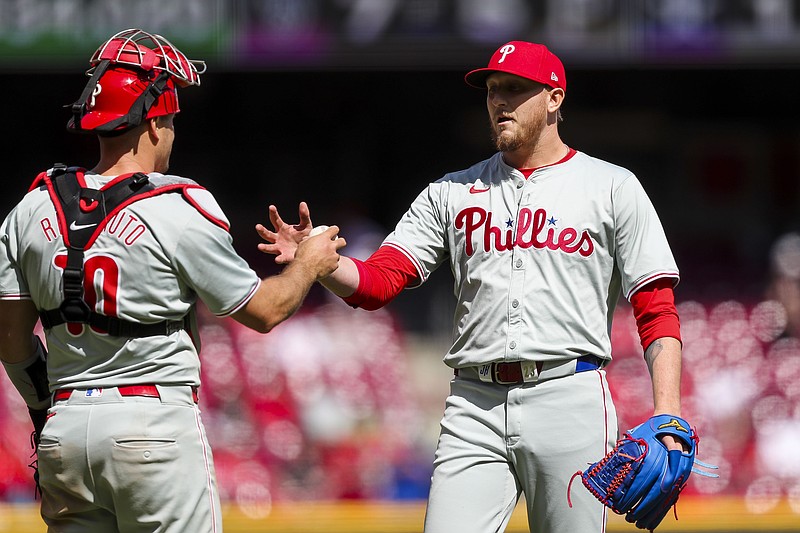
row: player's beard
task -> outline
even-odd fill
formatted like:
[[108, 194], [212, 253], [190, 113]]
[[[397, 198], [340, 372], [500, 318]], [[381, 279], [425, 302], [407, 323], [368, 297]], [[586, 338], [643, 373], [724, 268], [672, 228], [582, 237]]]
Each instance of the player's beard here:
[[498, 127], [496, 122], [490, 122], [491, 141], [495, 144], [497, 150], [501, 152], [513, 152], [523, 147], [537, 144], [547, 123], [547, 111], [543, 108], [529, 118], [525, 123], [516, 122], [518, 128], [517, 133], [510, 135], [501, 135], [498, 131]]

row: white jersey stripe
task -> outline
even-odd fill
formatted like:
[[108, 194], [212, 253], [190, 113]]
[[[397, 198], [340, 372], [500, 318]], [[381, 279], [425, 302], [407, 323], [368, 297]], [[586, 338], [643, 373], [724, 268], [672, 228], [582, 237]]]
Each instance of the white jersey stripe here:
[[655, 273], [646, 277], [634, 285], [625, 296], [627, 300], [630, 300], [631, 296], [644, 286], [656, 280], [664, 278], [675, 278], [674, 286], [677, 285], [680, 279], [678, 271], [666, 271], [664, 272]]
[[418, 259], [406, 248], [399, 243], [391, 242], [384, 242], [381, 246], [386, 246], [394, 248], [401, 252], [405, 256], [411, 261], [415, 268], [419, 276], [420, 283], [426, 281], [427, 277], [425, 271], [422, 266]]
[[253, 297], [257, 291], [261, 284], [261, 280], [259, 278], [254, 285], [252, 290], [248, 293], [242, 301], [229, 311], [224, 313], [216, 314], [216, 316], [221, 317], [227, 317], [235, 313], [245, 306]]

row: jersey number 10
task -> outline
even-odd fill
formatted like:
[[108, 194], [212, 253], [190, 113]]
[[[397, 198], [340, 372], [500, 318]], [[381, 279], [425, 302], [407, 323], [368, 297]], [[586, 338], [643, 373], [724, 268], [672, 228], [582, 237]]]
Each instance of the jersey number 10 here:
[[[119, 277], [119, 268], [114, 258], [103, 255], [93, 255], [84, 260], [84, 300], [91, 310], [109, 316], [117, 316], [117, 300]], [[83, 333], [84, 324], [74, 323], [67, 323], [67, 329], [71, 334], [77, 336]], [[55, 266], [63, 271], [67, 263], [67, 255], [60, 254], [55, 257]], [[97, 328], [91, 328], [98, 333], [107, 333]]]

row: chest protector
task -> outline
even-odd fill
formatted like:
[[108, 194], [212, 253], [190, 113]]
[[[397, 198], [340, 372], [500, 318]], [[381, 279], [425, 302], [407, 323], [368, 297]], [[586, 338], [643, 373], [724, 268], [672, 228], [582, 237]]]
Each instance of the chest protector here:
[[85, 169], [56, 164], [49, 175], [44, 173], [37, 178], [32, 187], [46, 186], [56, 211], [63, 241], [67, 249], [67, 260], [62, 277], [63, 301], [58, 308], [38, 311], [43, 326], [48, 329], [64, 323], [76, 323], [87, 324], [112, 336], [125, 337], [143, 337], [170, 334], [187, 327], [186, 318], [175, 321], [167, 320], [155, 323], [140, 323], [98, 313], [89, 307], [84, 298], [84, 254], [94, 243], [111, 218], [125, 207], [138, 200], [169, 192], [181, 192], [195, 183], [189, 180], [173, 179], [157, 185], [152, 182], [150, 176], [140, 173], [114, 179], [100, 189], [93, 189], [82, 186]]

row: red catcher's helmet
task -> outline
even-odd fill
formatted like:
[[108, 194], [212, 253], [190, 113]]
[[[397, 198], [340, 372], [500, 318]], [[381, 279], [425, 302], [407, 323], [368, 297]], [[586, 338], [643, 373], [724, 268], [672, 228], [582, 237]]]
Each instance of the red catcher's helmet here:
[[86, 72], [91, 78], [80, 97], [71, 107], [73, 115], [67, 126], [70, 131], [94, 132], [103, 135], [113, 135], [121, 133], [139, 125], [146, 119], [179, 112], [177, 88], [200, 84], [200, 76], [207, 68], [203, 61], [190, 60], [164, 37], [137, 29], [128, 29], [116, 34], [97, 49], [90, 60], [91, 68]]

